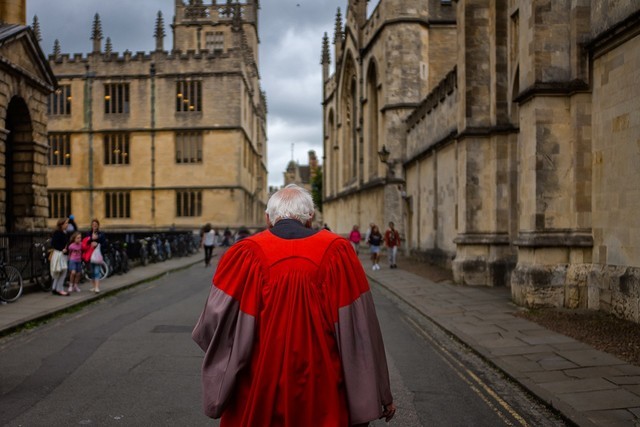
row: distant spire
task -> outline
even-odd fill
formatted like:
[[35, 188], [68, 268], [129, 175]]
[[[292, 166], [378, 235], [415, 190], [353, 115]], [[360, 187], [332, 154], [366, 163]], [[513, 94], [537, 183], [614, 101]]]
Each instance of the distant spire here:
[[97, 12], [94, 17], [91, 40], [93, 40], [93, 52], [98, 54], [101, 50], [101, 42], [103, 38], [102, 28], [101, 23], [100, 16]]
[[327, 32], [325, 32], [323, 38], [322, 45], [321, 64], [330, 64], [329, 42]]
[[164, 51], [164, 38], [166, 35], [164, 27], [164, 21], [163, 16], [161, 11], [158, 11], [157, 16], [155, 29], [154, 36], [156, 40], [156, 51]]
[[34, 15], [33, 20], [32, 26], [31, 27], [38, 42], [42, 42], [42, 38], [41, 33], [39, 21], [37, 15]]
[[54, 44], [53, 50], [53, 54], [55, 57], [59, 57], [61, 54], [61, 48], [60, 43], [58, 39], [55, 39]]
[[113, 49], [112, 42], [109, 36], [106, 39], [105, 52], [107, 56], [110, 56], [112, 53]]
[[335, 27], [333, 43], [335, 44], [337, 43], [341, 43], [343, 39], [342, 18], [341, 12], [339, 7], [338, 6], [335, 21]]
[[93, 25], [92, 30], [92, 34], [91, 39], [94, 40], [103, 40], [103, 36], [101, 22], [100, 16], [97, 12], [94, 17]]

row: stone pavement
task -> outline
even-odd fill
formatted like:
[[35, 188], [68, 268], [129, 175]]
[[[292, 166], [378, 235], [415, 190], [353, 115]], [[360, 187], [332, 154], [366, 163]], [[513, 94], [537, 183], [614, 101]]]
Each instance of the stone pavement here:
[[[380, 271], [371, 271], [369, 262], [362, 256], [365, 269], [371, 281], [376, 282], [445, 330], [452, 334], [538, 397], [580, 426], [640, 426], [640, 367], [634, 366], [566, 336], [550, 331], [532, 322], [512, 315], [520, 309], [511, 303], [509, 289], [460, 286], [442, 282], [437, 283], [399, 268], [392, 270], [383, 264]], [[202, 262], [202, 254], [189, 257], [174, 259], [161, 263], [135, 268], [125, 275], [111, 277], [101, 283], [101, 294], [94, 294], [88, 291], [89, 284], [83, 284], [83, 291], [68, 297], [53, 296], [49, 293], [35, 291], [22, 296], [16, 303], [0, 305], [0, 337], [30, 322], [45, 319], [70, 307], [103, 297], [119, 290], [157, 278], [165, 274]]]
[[[113, 275], [100, 283], [100, 294], [95, 294], [89, 290], [90, 286], [88, 281], [80, 285], [81, 289], [79, 293], [74, 292], [69, 296], [56, 296], [48, 292], [31, 289], [20, 297], [16, 302], [0, 305], [0, 336], [5, 335], [30, 322], [46, 319], [68, 308], [107, 296], [112, 293], [157, 278], [170, 272], [182, 269], [197, 263], [203, 263], [201, 252], [188, 257], [174, 258], [161, 263], [147, 265], [134, 268], [124, 275]], [[27, 288], [28, 283], [24, 282]]]
[[383, 264], [381, 270], [372, 271], [370, 265], [363, 257], [363, 264], [370, 280], [379, 284], [442, 328], [453, 335], [542, 400], [579, 426], [640, 426], [640, 368], [564, 335], [549, 330], [537, 324], [512, 315], [521, 309], [511, 302], [509, 289], [503, 288], [491, 288], [462, 286], [441, 282], [437, 283], [399, 268], [392, 270]]

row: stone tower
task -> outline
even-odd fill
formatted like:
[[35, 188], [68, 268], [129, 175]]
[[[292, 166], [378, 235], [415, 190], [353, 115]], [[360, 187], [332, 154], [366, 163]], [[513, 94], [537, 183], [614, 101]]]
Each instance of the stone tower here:
[[50, 223], [61, 212], [72, 212], [82, 223], [93, 217], [99, 217], [105, 229], [194, 229], [209, 221], [217, 227], [261, 226], [266, 202], [266, 97], [261, 88], [257, 60], [257, 1], [230, 2], [191, 0], [187, 2], [176, 0], [174, 17], [171, 27], [174, 37], [173, 46], [165, 49], [165, 26], [162, 14], [156, 14], [155, 27], [148, 32], [155, 40], [151, 52], [116, 52], [110, 42], [106, 44], [98, 14], [93, 21], [92, 51], [85, 55], [60, 53], [59, 43], [49, 60], [61, 86], [50, 100], [49, 129], [50, 159], [48, 173], [50, 198], [54, 201]]

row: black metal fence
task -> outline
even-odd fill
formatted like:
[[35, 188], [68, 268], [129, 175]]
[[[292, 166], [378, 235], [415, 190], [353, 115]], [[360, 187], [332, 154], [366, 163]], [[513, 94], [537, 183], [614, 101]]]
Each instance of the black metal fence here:
[[[0, 234], [0, 259], [7, 264], [16, 267], [20, 272], [24, 280], [38, 281], [43, 269], [48, 269], [47, 259], [52, 232], [20, 232], [18, 233], [6, 233]], [[191, 247], [199, 245], [199, 235], [189, 231], [137, 232], [110, 232], [106, 231], [105, 235], [108, 242], [112, 243], [117, 242], [126, 247], [128, 257], [133, 260], [139, 259], [142, 244], [154, 238], [159, 241], [166, 242], [179, 239], [184, 242], [191, 242]], [[83, 236], [87, 235], [88, 231], [84, 231]]]

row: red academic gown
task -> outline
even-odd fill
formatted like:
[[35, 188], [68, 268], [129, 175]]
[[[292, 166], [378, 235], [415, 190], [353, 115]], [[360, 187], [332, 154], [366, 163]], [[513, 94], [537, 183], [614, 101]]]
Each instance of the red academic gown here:
[[213, 285], [204, 310], [193, 332], [193, 338], [205, 352], [202, 376], [205, 414], [214, 418], [222, 416], [221, 427], [262, 426], [319, 426], [334, 427], [366, 422], [382, 416], [382, 406], [392, 402], [384, 348], [377, 318], [366, 276], [349, 242], [345, 239], [327, 231], [321, 231], [309, 237], [297, 239], [281, 239], [267, 230], [233, 245], [222, 258], [213, 279]]

